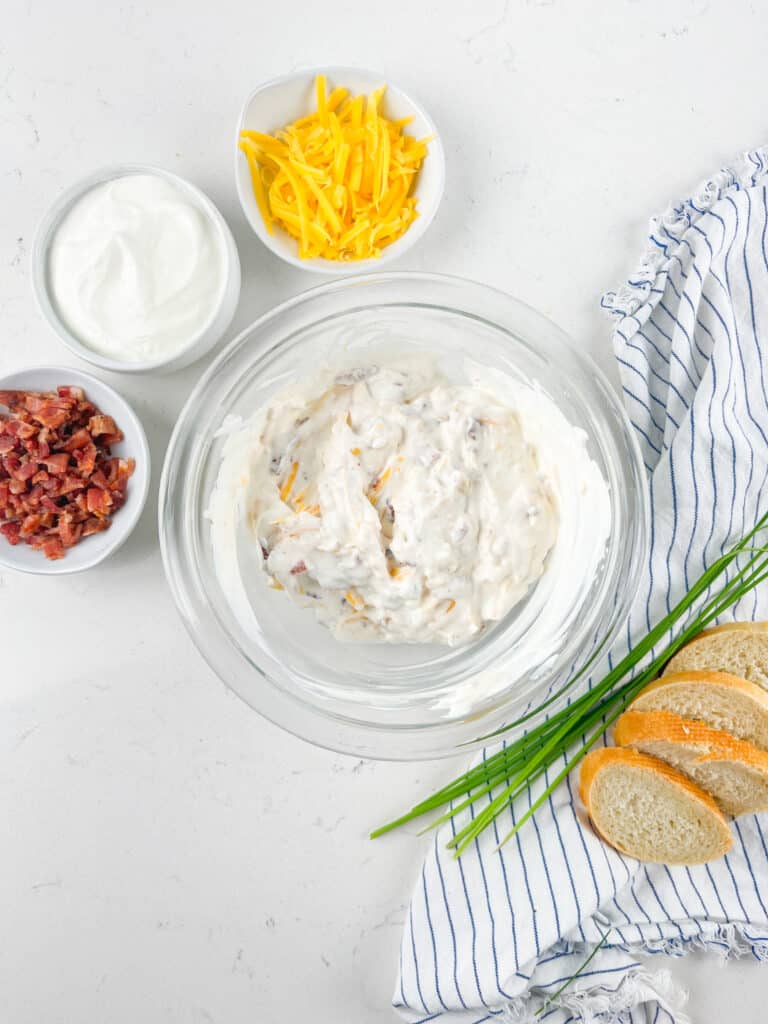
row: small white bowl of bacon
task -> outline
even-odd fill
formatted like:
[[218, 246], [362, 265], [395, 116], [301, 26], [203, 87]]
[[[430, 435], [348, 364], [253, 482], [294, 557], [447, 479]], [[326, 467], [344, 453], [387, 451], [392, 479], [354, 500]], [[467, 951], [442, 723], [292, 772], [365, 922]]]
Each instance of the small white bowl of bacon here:
[[0, 565], [28, 573], [47, 575], [75, 573], [97, 565], [121, 546], [139, 519], [147, 497], [150, 475], [150, 455], [144, 428], [128, 403], [113, 389], [86, 372], [65, 367], [36, 367], [0, 377]]

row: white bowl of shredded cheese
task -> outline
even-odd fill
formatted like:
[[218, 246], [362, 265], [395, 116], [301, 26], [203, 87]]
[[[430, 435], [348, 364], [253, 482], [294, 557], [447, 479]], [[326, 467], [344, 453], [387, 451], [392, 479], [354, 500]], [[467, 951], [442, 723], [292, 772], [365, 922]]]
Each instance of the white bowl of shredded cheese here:
[[208, 662], [249, 705], [289, 730], [320, 744], [364, 756], [400, 759], [447, 755], [525, 713], [615, 636], [626, 616], [644, 565], [648, 538], [648, 499], [642, 459], [618, 396], [569, 338], [546, 318], [501, 292], [469, 281], [435, 275], [389, 273], [333, 282], [299, 296], [265, 315], [230, 345], [202, 378], [181, 414], [167, 451], [158, 504], [161, 546], [169, 583], [190, 633]]
[[[443, 196], [445, 185], [445, 159], [443, 147], [435, 124], [424, 108], [402, 89], [384, 76], [364, 69], [345, 67], [319, 67], [294, 72], [261, 84], [246, 99], [238, 121], [235, 142], [235, 176], [238, 194], [247, 220], [263, 244], [281, 259], [304, 270], [327, 275], [346, 276], [374, 270], [400, 257], [421, 239], [434, 219]], [[300, 256], [297, 241], [277, 225], [270, 233], [256, 198], [248, 160], [237, 144], [242, 131], [251, 131], [272, 135], [315, 109], [315, 85], [318, 74], [325, 76], [329, 93], [335, 88], [348, 89], [350, 96], [369, 96], [386, 85], [381, 102], [381, 110], [390, 120], [410, 119], [405, 131], [416, 139], [429, 139], [426, 154], [410, 191], [416, 202], [417, 217], [397, 240], [383, 248], [376, 258], [342, 260]]]

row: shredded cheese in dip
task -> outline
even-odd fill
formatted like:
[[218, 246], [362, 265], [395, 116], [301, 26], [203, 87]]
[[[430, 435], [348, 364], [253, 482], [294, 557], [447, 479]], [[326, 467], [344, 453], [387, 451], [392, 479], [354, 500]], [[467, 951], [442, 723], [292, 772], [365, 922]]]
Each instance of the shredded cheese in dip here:
[[[261, 556], [260, 563], [270, 585], [301, 605], [313, 608], [318, 618], [341, 640], [459, 644], [467, 642], [507, 614], [541, 577], [559, 531], [558, 484], [528, 433], [522, 409], [530, 405], [532, 390], [500, 374], [507, 386], [496, 389], [492, 376], [462, 384], [448, 380], [429, 357], [403, 358], [384, 365], [364, 365], [302, 383], [281, 394], [229, 437], [210, 513], [216, 535], [217, 519], [230, 518], [234, 501]], [[571, 435], [564, 447], [594, 469], [578, 433], [551, 406]], [[515, 402], [516, 388], [527, 391], [528, 402]], [[236, 481], [235, 489], [221, 487], [225, 480]]]

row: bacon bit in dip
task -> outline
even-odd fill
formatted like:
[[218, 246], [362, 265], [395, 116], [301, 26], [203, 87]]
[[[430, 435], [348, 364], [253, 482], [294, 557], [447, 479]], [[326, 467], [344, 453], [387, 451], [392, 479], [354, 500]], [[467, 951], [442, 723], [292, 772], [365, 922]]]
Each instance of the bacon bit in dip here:
[[10, 544], [26, 543], [49, 559], [61, 559], [67, 550], [86, 537], [109, 528], [112, 515], [125, 503], [127, 483], [135, 468], [134, 460], [111, 456], [111, 446], [122, 440], [123, 435], [111, 417], [104, 414], [86, 399], [83, 389], [62, 385], [54, 392], [0, 391], [0, 407], [6, 407], [11, 415], [0, 412], [0, 532]]

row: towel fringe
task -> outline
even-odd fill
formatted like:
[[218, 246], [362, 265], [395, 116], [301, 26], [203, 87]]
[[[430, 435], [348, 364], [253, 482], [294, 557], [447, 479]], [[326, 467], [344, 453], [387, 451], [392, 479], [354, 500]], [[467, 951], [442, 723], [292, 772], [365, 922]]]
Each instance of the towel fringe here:
[[612, 316], [620, 320], [637, 314], [645, 303], [649, 308], [638, 318], [644, 323], [656, 303], [649, 302], [654, 287], [663, 290], [663, 277], [685, 232], [719, 201], [731, 192], [758, 185], [768, 179], [768, 145], [757, 149], [745, 152], [735, 163], [702, 182], [691, 196], [670, 206], [661, 214], [650, 219], [648, 245], [634, 274], [618, 290], [606, 292], [601, 299], [601, 306]]
[[738, 923], [719, 924], [711, 934], [703, 934], [684, 939], [674, 938], [659, 940], [650, 940], [645, 943], [642, 949], [632, 950], [636, 952], [663, 953], [670, 956], [683, 956], [692, 951], [699, 951], [713, 954], [723, 961], [730, 959], [737, 959], [744, 956], [751, 956], [762, 962], [768, 962], [768, 936], [748, 936], [745, 931], [746, 925]]
[[546, 1005], [550, 1008], [555, 1006], [567, 1011], [576, 1024], [621, 1024], [622, 1015], [643, 1003], [656, 1002], [679, 1024], [691, 1024], [690, 1018], [680, 1012], [687, 999], [687, 994], [684, 989], [674, 983], [668, 970], [649, 972], [643, 969], [635, 969], [626, 975], [615, 989], [600, 987], [586, 989], [582, 991], [567, 991], [553, 1004], [548, 1004], [546, 999], [533, 1000], [529, 996], [515, 999], [504, 1007], [503, 1013], [493, 1019], [509, 1024], [541, 1024], [540, 1010]]
[[[541, 990], [523, 995], [506, 1004], [502, 1014], [496, 1019], [507, 1024], [539, 1024], [541, 1007], [557, 1007], [567, 1011], [579, 1024], [620, 1024], [622, 1014], [643, 1003], [655, 1001], [672, 1016], [677, 1024], [690, 1024], [690, 1019], [681, 1010], [687, 1000], [687, 992], [673, 982], [669, 970], [651, 972], [641, 967], [630, 970], [616, 989], [586, 986], [579, 991], [579, 979], [552, 1004]], [[659, 954], [680, 957], [693, 951], [714, 954], [721, 962], [750, 955], [762, 962], [768, 962], [768, 937], [751, 936], [746, 933], [746, 925], [738, 923], [719, 924], [709, 935], [699, 935], [684, 939], [667, 939], [645, 942], [642, 947], [631, 947], [626, 950], [632, 955]]]

